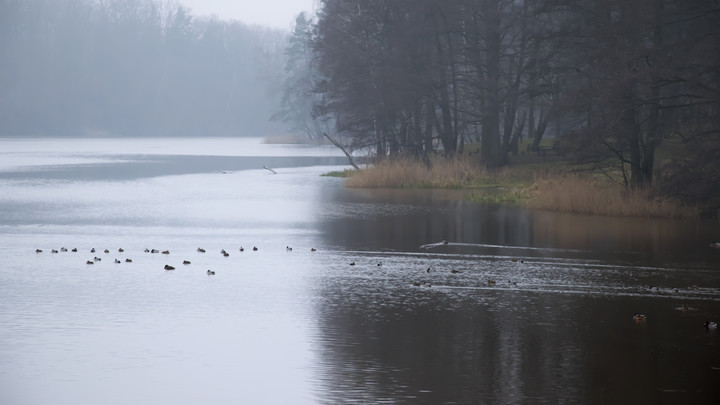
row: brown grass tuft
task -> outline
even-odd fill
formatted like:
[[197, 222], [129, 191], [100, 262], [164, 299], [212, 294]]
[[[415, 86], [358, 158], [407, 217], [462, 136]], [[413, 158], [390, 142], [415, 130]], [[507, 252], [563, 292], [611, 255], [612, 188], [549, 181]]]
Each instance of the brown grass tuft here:
[[530, 198], [526, 204], [531, 208], [585, 214], [616, 216], [649, 217], [690, 217], [699, 215], [699, 208], [685, 206], [671, 200], [654, 198], [649, 190], [626, 190], [622, 187], [608, 182], [604, 182], [587, 177], [567, 174], [536, 180], [530, 189]]
[[406, 188], [459, 188], [468, 184], [478, 177], [482, 171], [468, 158], [432, 158], [430, 170], [422, 161], [408, 159], [386, 160], [362, 170], [346, 180], [346, 186], [356, 188], [389, 188], [393, 187]]

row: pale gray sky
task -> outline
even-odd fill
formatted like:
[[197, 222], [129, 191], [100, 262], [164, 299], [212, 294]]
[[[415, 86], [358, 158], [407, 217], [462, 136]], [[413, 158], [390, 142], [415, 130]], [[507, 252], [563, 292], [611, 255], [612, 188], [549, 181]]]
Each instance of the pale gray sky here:
[[302, 11], [312, 12], [314, 0], [179, 0], [182, 4], [192, 9], [194, 16], [209, 16], [214, 14], [221, 19], [233, 19], [241, 21], [247, 24], [256, 24], [268, 26], [275, 28], [289, 29], [292, 25], [296, 16]]

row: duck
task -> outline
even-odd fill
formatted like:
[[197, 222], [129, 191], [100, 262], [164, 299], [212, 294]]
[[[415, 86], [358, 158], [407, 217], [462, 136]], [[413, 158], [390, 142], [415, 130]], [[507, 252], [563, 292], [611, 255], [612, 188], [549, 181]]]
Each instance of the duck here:
[[74, 252], [78, 252], [78, 249], [76, 248], [74, 248], [70, 251]]
[[89, 265], [93, 265], [94, 263], [93, 261], [89, 260], [85, 262], [87, 263], [85, 264]]
[[449, 244], [447, 240], [442, 240], [442, 242], [440, 242], [444, 245], [448, 245]]
[[183, 263], [184, 265], [188, 265], [192, 263], [191, 262], [187, 260], [184, 260]]
[[258, 248], [257, 247], [253, 247], [253, 251], [258, 251]]
[[223, 256], [225, 257], [229, 257], [229, 253], [227, 252], [223, 252]]
[[100, 258], [96, 256], [95, 256], [93, 260], [96, 261], [101, 261], [101, 258]]
[[90, 252], [93, 253], [97, 252], [96, 251], [95, 248], [91, 248]]
[[354, 266], [357, 264], [354, 262], [355, 261], [349, 263], [350, 266]]
[[204, 253], [206, 252], [206, 250], [202, 248], [199, 248], [198, 246], [197, 251], [197, 252]]
[[154, 253], [159, 253], [159, 250], [155, 249], [153, 249], [149, 252]]
[[164, 267], [165, 270], [175, 270], [175, 267], [171, 266], [166, 264]]
[[378, 262], [377, 265], [379, 267], [383, 266], [382, 265], [382, 262]]
[[720, 242], [714, 241], [713, 240], [710, 244], [710, 247], [715, 248], [716, 248], [720, 249]]
[[127, 263], [132, 263], [132, 259], [128, 258], [126, 258], [125, 261]]
[[241, 246], [239, 249], [240, 252], [244, 252], [244, 247]]
[[118, 251], [119, 252], [121, 253], [125, 251], [124, 250], [123, 248], [119, 248]]
[[717, 323], [713, 321], [705, 321], [704, 324], [705, 329], [716, 329], [717, 327]]
[[637, 322], [641, 322], [645, 321], [647, 317], [645, 314], [636, 313], [633, 315], [633, 319]]
[[227, 252], [226, 253], [225, 249], [221, 249], [220, 253], [223, 255], [225, 255]]
[[310, 251], [313, 252], [317, 251], [317, 249], [315, 248], [311, 248]]
[[41, 253], [44, 251], [41, 249], [36, 249], [35, 252], [37, 253]]
[[162, 251], [162, 254], [166, 254], [166, 255], [171, 253], [168, 251], [170, 250], [166, 250]]
[[215, 271], [211, 270], [207, 270], [207, 275], [215, 275]]
[[53, 249], [52, 248], [51, 253], [55, 254], [59, 252], [57, 251], [59, 250]]
[[288, 246], [286, 246], [286, 251], [292, 251], [292, 247]]
[[115, 258], [114, 263], [119, 264], [122, 262], [118, 259], [116, 259]]
[[496, 281], [492, 279], [488, 279], [487, 281], [487, 285], [490, 286], [494, 286], [496, 285]]
[[147, 248], [145, 248], [144, 251], [145, 253], [149, 253], [151, 251]]
[[105, 253], [107, 254], [111, 252], [107, 249], [105, 249], [104, 252]]
[[63, 247], [61, 247], [60, 251], [63, 252], [67, 252], [68, 250], [67, 248]]
[[453, 274], [457, 274], [461, 272], [460, 271], [455, 269], [451, 269], [451, 271], [449, 271]]

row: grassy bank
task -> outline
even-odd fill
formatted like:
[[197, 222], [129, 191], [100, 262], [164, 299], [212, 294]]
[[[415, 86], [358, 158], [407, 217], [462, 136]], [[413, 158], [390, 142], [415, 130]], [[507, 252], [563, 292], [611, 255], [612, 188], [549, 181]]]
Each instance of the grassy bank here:
[[346, 178], [346, 186], [354, 188], [427, 188], [466, 189], [470, 191], [468, 199], [476, 202], [509, 203], [521, 204], [529, 208], [595, 215], [647, 217], [693, 217], [699, 215], [699, 208], [682, 205], [672, 200], [655, 198], [650, 190], [628, 190], [604, 177], [599, 177], [591, 173], [571, 174], [572, 167], [563, 162], [532, 162], [512, 165], [499, 171], [489, 172], [478, 166], [473, 159], [467, 158], [444, 159], [436, 157], [429, 168], [422, 162], [412, 160], [386, 161], [368, 167], [360, 172], [347, 171], [341, 175]]

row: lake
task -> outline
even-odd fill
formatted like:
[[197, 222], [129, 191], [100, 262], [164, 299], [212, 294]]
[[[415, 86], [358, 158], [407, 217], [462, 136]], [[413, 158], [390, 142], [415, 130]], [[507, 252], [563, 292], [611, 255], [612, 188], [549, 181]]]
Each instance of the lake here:
[[706, 320], [720, 321], [720, 250], [709, 247], [711, 240], [720, 240], [720, 224], [715, 220], [678, 220], [594, 217], [524, 210], [518, 207], [467, 203], [459, 191], [345, 189], [341, 179], [320, 175], [348, 167], [344, 155], [332, 147], [262, 144], [260, 140], [243, 138], [175, 139], [4, 139], [0, 139], [0, 390], [1, 404], [227, 404], [454, 403], [458, 404], [577, 403], [599, 404], [718, 403], [720, 399], [720, 332], [703, 327]]

